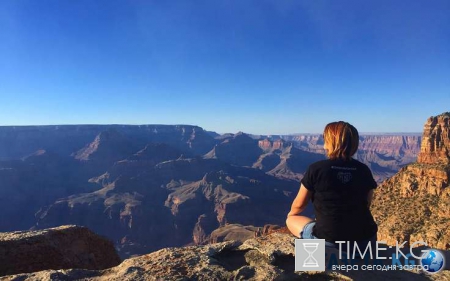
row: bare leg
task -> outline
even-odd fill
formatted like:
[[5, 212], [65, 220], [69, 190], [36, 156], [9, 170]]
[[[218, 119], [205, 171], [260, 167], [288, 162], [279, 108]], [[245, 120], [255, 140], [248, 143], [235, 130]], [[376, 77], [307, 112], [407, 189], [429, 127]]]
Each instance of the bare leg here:
[[286, 224], [291, 233], [297, 237], [300, 237], [300, 232], [303, 231], [304, 226], [308, 223], [314, 220], [310, 218], [305, 216], [289, 216], [286, 221]]

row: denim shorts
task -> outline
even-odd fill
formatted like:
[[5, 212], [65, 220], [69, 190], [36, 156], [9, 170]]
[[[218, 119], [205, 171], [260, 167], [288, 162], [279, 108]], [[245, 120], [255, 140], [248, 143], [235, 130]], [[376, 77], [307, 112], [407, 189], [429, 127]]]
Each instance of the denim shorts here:
[[[311, 221], [304, 226], [303, 231], [300, 232], [300, 238], [303, 239], [322, 239], [317, 237], [313, 234], [313, 228], [316, 223], [315, 221]], [[368, 243], [372, 243], [373, 248], [374, 247], [377, 239], [377, 234], [374, 235], [374, 236], [368, 239], [357, 241], [358, 246], [360, 249], [364, 249], [367, 245]], [[328, 247], [339, 248], [339, 244], [327, 241], [325, 241], [325, 246]], [[350, 241], [351, 243], [350, 248], [353, 249], [353, 244], [356, 242]], [[341, 246], [343, 249], [347, 249], [345, 244]]]

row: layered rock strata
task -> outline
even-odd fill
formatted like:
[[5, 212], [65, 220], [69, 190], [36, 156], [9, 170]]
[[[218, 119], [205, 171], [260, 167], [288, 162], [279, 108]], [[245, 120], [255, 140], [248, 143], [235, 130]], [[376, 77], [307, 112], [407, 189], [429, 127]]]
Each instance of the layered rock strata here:
[[435, 164], [439, 163], [444, 164], [450, 164], [450, 112], [447, 112], [440, 115], [434, 117], [430, 117], [427, 121], [425, 125], [422, 141], [421, 148], [418, 158], [418, 163], [431, 164]]
[[378, 187], [372, 206], [372, 212], [379, 226], [378, 239], [393, 244], [397, 241], [406, 241], [412, 243], [419, 240], [427, 242], [429, 246], [441, 249], [450, 249], [450, 167], [448, 151], [450, 147], [449, 136], [449, 121], [450, 113], [445, 113], [438, 116], [429, 118], [424, 127], [423, 139], [418, 161], [403, 168], [395, 175]]

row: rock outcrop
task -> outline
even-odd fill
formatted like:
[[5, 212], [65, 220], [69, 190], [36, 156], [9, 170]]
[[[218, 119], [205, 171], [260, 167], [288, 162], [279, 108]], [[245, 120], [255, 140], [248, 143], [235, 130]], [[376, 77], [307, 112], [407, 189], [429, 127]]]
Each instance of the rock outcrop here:
[[[428, 275], [415, 271], [398, 270], [386, 271], [368, 271], [360, 270], [339, 272], [328, 270], [324, 272], [310, 272], [294, 271], [295, 261], [294, 238], [291, 234], [275, 233], [270, 235], [247, 240], [244, 242], [230, 241], [203, 246], [194, 246], [179, 248], [167, 248], [145, 255], [125, 260], [118, 266], [103, 270], [85, 270], [81, 269], [59, 270], [48, 270], [39, 272], [9, 276], [4, 277], [3, 280], [24, 280], [28, 281], [41, 280], [176, 280], [354, 280], [449, 280], [450, 272], [445, 270], [433, 275]], [[333, 254], [336, 258], [336, 249], [327, 250], [326, 268], [331, 267], [330, 264], [344, 264], [339, 261], [332, 261]], [[390, 263], [390, 259], [385, 262]]]
[[412, 242], [421, 240], [427, 242], [429, 246], [441, 249], [450, 249], [450, 164], [448, 163], [449, 135], [448, 119], [449, 112], [435, 117], [431, 117], [425, 125], [423, 140], [418, 162], [409, 165], [403, 168], [395, 175], [387, 180], [376, 190], [372, 208], [372, 213], [379, 226], [379, 233], [378, 240], [384, 240], [391, 244], [397, 241], [405, 241]]
[[277, 139], [273, 141], [270, 140], [266, 138], [267, 139], [259, 140], [258, 142], [258, 146], [264, 150], [282, 149], [285, 147], [286, 143], [287, 142], [282, 139]]
[[425, 125], [422, 141], [421, 148], [418, 158], [418, 163], [431, 164], [450, 164], [450, 112], [447, 112], [440, 115], [434, 117], [430, 117], [427, 121]]
[[290, 234], [289, 230], [285, 227], [280, 227], [279, 225], [267, 224], [262, 227], [248, 226], [237, 224], [228, 224], [218, 228], [212, 232], [210, 236], [209, 243], [215, 243], [227, 241], [238, 241], [243, 242], [249, 239], [268, 235], [274, 233], [281, 233]]
[[78, 268], [96, 270], [108, 268], [118, 265], [120, 261], [112, 243], [108, 240], [95, 234], [85, 227], [80, 227], [71, 225], [37, 231], [21, 231], [4, 233], [0, 233], [0, 276], [22, 273], [27, 273], [49, 269], [69, 269]]

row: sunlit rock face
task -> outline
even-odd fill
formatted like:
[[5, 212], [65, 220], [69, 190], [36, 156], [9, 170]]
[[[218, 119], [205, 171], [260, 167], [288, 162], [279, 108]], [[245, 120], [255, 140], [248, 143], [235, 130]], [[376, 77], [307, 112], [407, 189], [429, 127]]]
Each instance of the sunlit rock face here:
[[450, 249], [450, 165], [448, 161], [449, 133], [448, 122], [450, 113], [445, 113], [438, 116], [429, 118], [425, 125], [423, 139], [418, 161], [404, 167], [395, 175], [387, 180], [377, 188], [372, 206], [373, 215], [379, 226], [378, 239], [393, 243], [397, 241], [407, 241], [411, 243], [421, 240], [427, 242], [429, 246], [441, 249]]
[[450, 112], [447, 112], [440, 115], [434, 117], [430, 117], [425, 124], [421, 148], [418, 158], [418, 163], [433, 164], [439, 163], [446, 164], [450, 164]]

